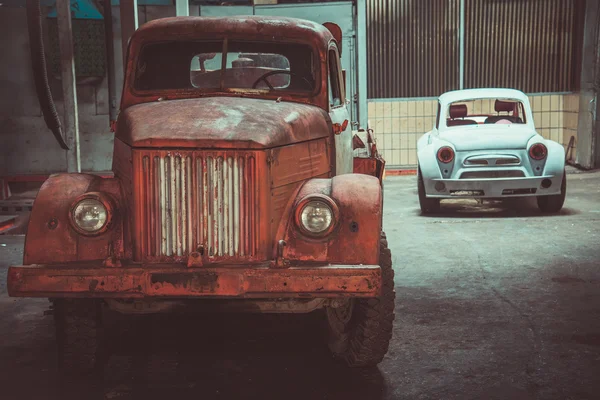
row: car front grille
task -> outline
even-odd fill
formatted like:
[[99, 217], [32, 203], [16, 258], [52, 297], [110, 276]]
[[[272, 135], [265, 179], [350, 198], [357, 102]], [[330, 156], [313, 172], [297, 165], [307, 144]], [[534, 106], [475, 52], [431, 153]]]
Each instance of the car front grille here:
[[191, 252], [197, 252], [212, 260], [232, 258], [250, 258], [257, 253], [257, 204], [256, 159], [252, 152], [234, 152], [156, 151], [141, 151], [137, 158], [141, 164], [137, 193], [139, 197], [138, 206], [139, 235], [138, 242], [141, 257], [147, 260], [174, 259], [187, 257]]
[[512, 178], [517, 178], [526, 176], [521, 170], [501, 170], [499, 171], [468, 171], [464, 172], [460, 175], [460, 179], [491, 179]]

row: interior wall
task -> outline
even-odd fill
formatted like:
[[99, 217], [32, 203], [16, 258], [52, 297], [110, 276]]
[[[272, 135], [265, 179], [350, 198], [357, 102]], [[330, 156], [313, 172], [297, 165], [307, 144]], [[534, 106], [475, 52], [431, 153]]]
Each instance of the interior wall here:
[[[59, 147], [52, 134], [46, 126], [41, 113], [33, 81], [25, 7], [1, 7], [0, 12], [0, 48], [2, 52], [0, 63], [0, 176], [8, 176], [30, 174], [46, 174], [66, 171], [66, 152]], [[77, 89], [82, 171], [106, 171], [111, 170], [114, 136], [109, 127], [107, 78], [103, 77], [95, 81], [79, 82]], [[175, 16], [175, 6], [140, 6], [138, 12], [140, 25], [148, 21], [162, 17]], [[117, 75], [122, 75], [123, 71], [122, 65], [119, 7], [114, 5], [112, 12]], [[63, 118], [62, 89], [60, 78], [49, 76], [50, 85], [60, 117]], [[198, 15], [198, 6], [191, 6], [190, 15]], [[121, 91], [122, 79], [119, 79], [117, 89]], [[43, 16], [50, 12], [47, 8], [42, 10]], [[47, 30], [46, 18], [42, 19]]]

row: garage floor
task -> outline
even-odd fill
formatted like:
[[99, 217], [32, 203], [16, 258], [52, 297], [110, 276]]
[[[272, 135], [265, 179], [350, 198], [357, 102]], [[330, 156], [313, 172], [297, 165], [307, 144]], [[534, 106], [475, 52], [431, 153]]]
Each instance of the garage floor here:
[[5, 283], [7, 265], [22, 261], [23, 236], [0, 236], [0, 399], [185, 399], [564, 399], [594, 399], [600, 392], [600, 178], [599, 172], [569, 175], [567, 202], [560, 216], [542, 216], [530, 200], [480, 205], [473, 201], [457, 201], [443, 206], [444, 214], [432, 217], [419, 216], [415, 177], [388, 177], [385, 182], [385, 225], [396, 268], [397, 311], [394, 336], [388, 356], [378, 369], [367, 371], [348, 370], [331, 360], [320, 338], [320, 315], [203, 315], [192, 317], [142, 317], [132, 320], [126, 333], [113, 335], [111, 353], [99, 382], [62, 387], [56, 382], [53, 323], [46, 300], [7, 298]]

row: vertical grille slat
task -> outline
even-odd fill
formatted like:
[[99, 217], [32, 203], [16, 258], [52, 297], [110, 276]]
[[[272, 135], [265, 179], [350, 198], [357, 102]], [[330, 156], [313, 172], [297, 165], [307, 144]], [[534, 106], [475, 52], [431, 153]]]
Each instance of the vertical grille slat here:
[[246, 171], [248, 175], [248, 192], [249, 200], [246, 204], [248, 208], [248, 212], [247, 217], [245, 222], [247, 227], [248, 235], [248, 242], [247, 253], [254, 254], [256, 250], [255, 245], [255, 231], [252, 226], [250, 222], [256, 220], [254, 202], [256, 201], [255, 172], [255, 161], [254, 157], [250, 157], [248, 161], [249, 163], [249, 167]]
[[187, 230], [186, 251], [189, 252], [193, 251], [193, 218], [190, 218], [190, 215], [199, 215], [193, 211], [194, 204], [193, 201], [193, 190], [194, 178], [192, 174], [193, 163], [191, 157], [186, 157], [186, 176], [188, 177], [186, 181], [186, 194], [187, 192], [186, 202], [189, 212], [190, 213], [182, 213], [185, 219]]
[[153, 242], [151, 255], [155, 256], [159, 254], [162, 243], [161, 236], [162, 229], [160, 209], [160, 157], [156, 156], [152, 167], [153, 175], [153, 179], [149, 180], [152, 182], [152, 193], [153, 195], [150, 201], [152, 209], [151, 211], [152, 223], [150, 226], [150, 230], [149, 234], [153, 237], [152, 244]]
[[252, 155], [234, 152], [192, 152], [144, 151], [140, 159], [142, 174], [139, 193], [142, 197], [140, 214], [141, 218], [142, 236], [139, 241], [143, 259], [162, 260], [185, 257], [192, 252], [202, 248], [209, 259], [216, 260], [237, 257], [253, 257], [257, 254], [256, 217], [256, 160]]
[[233, 178], [232, 182], [233, 186], [233, 218], [235, 225], [233, 228], [233, 241], [234, 255], [236, 256], [240, 254], [240, 229], [242, 225], [240, 222], [240, 191], [239, 166], [239, 162], [237, 156], [233, 160]]
[[171, 229], [170, 233], [171, 239], [171, 249], [170, 247], [171, 254], [175, 255], [177, 251], [177, 233], [178, 229], [177, 224], [177, 213], [178, 209], [177, 204], [177, 187], [178, 173], [175, 160], [175, 157], [170, 157], [170, 173], [169, 177], [170, 183], [170, 204], [168, 208], [170, 219], [170, 225]]

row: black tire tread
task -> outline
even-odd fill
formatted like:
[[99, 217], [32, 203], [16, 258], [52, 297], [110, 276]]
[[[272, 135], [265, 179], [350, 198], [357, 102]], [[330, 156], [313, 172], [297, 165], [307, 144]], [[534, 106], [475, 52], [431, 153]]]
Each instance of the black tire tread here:
[[566, 196], [566, 173], [565, 171], [561, 184], [561, 193], [557, 195], [543, 196], [537, 196], [537, 203], [538, 207], [542, 212], [549, 213], [555, 213], [559, 212], [562, 208], [564, 204]]
[[392, 337], [395, 303], [394, 270], [393, 272], [391, 253], [387, 245], [386, 234], [382, 234], [380, 242], [380, 266], [382, 270], [382, 291], [379, 298], [361, 299], [356, 301], [352, 318], [350, 322], [352, 325], [347, 338], [348, 344], [344, 352], [335, 355], [343, 360], [351, 367], [367, 367], [374, 366], [382, 361], [389, 348], [389, 343]]
[[436, 198], [427, 198], [426, 196], [424, 184], [420, 167], [418, 167], [417, 173], [418, 189], [418, 193], [419, 203], [421, 210], [422, 214], [429, 214], [439, 212], [440, 208], [440, 200]]

